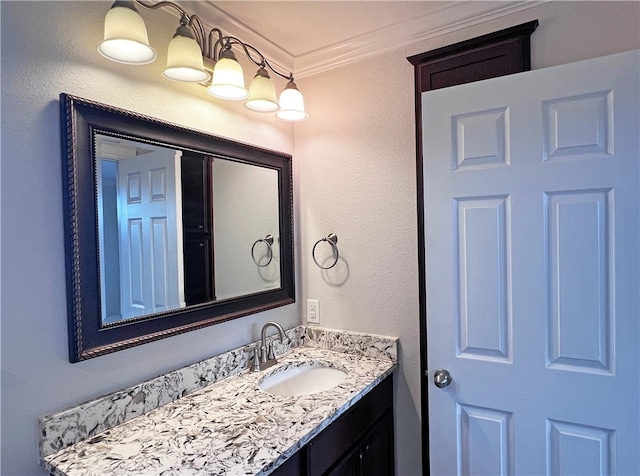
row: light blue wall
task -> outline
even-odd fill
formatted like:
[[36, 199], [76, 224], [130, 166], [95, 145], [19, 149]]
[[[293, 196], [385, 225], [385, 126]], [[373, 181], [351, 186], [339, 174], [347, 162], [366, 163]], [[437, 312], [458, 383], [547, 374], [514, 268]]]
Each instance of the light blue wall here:
[[[169, 83], [161, 77], [162, 61], [143, 67], [129, 68], [106, 61], [96, 52], [104, 16], [110, 2], [1, 2], [2, 117], [1, 140], [1, 322], [2, 474], [9, 476], [45, 474], [38, 462], [38, 417], [118, 389], [257, 339], [262, 324], [273, 318], [289, 329], [301, 322], [296, 304], [74, 364], [68, 362], [59, 106], [58, 95], [64, 92], [135, 111], [217, 134], [289, 153], [293, 152], [293, 129], [291, 125], [260, 116], [260, 123], [240, 104], [224, 106], [212, 100], [201, 86]], [[164, 51], [177, 23], [176, 18], [160, 11], [146, 15], [150, 35], [158, 51]]]

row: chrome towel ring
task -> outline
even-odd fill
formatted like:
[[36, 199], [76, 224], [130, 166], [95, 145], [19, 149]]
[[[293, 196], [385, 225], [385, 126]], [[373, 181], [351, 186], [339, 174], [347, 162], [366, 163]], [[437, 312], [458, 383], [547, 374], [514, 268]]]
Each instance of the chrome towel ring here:
[[[274, 239], [272, 235], [268, 234], [265, 238], [260, 238], [255, 241], [251, 249], [251, 254], [253, 262], [259, 267], [267, 267], [271, 262], [273, 258], [273, 253], [272, 246]], [[255, 253], [255, 249], [256, 245], [261, 242], [266, 243], [268, 251], [268, 260], [266, 264], [260, 264], [258, 260], [256, 260]]]
[[[315, 243], [312, 250], [312, 256], [314, 261], [316, 265], [322, 269], [330, 269], [334, 267], [337, 263], [339, 259], [339, 252], [337, 247], [337, 243], [338, 239], [337, 235], [331, 233], [326, 237], [322, 238]], [[322, 242], [327, 242], [332, 248], [335, 258], [333, 262], [330, 266], [326, 267], [322, 266], [317, 260], [316, 255], [316, 247]]]

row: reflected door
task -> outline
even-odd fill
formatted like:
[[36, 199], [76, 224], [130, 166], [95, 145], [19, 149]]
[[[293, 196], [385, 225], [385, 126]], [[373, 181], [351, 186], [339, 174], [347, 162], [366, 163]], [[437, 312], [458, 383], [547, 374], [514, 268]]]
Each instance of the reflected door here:
[[184, 307], [184, 291], [182, 261], [177, 258], [182, 256], [182, 229], [181, 198], [179, 180], [180, 152], [167, 149], [120, 161], [118, 165], [118, 193], [120, 237], [121, 302], [123, 319]]
[[[499, 475], [516, 474], [640, 474], [638, 449], [640, 429], [639, 314], [639, 144], [638, 51], [422, 93], [424, 159], [429, 432], [431, 474]], [[452, 377], [450, 384], [440, 371], [435, 382], [436, 369], [447, 369]]]

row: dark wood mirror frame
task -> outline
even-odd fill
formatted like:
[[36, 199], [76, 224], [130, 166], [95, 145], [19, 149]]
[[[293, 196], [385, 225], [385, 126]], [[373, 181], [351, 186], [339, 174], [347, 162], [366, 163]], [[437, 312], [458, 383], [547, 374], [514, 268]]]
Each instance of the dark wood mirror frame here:
[[[292, 156], [183, 127], [149, 117], [66, 94], [60, 94], [64, 207], [69, 347], [70, 362], [76, 362], [190, 331], [295, 302], [294, 274]], [[152, 143], [169, 144], [178, 149], [194, 151], [232, 159], [239, 162], [271, 168], [278, 171], [280, 244], [281, 248], [280, 267], [281, 284], [279, 288], [220, 301], [214, 301], [125, 321], [117, 325], [103, 326], [101, 318], [95, 162], [94, 157], [94, 131], [105, 131], [111, 134], [139, 138]]]

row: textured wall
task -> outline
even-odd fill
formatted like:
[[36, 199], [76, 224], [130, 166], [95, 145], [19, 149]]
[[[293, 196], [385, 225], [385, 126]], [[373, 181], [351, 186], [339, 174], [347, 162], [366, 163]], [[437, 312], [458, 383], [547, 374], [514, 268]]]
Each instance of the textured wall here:
[[[542, 23], [532, 38], [533, 68], [538, 68], [638, 48], [638, 2], [554, 2], [327, 73], [297, 81], [306, 98], [311, 120], [295, 125], [295, 151], [291, 126], [245, 112], [241, 105], [222, 106], [196, 86], [171, 83], [161, 78], [163, 52], [176, 25], [174, 18], [158, 10], [144, 14], [161, 59], [152, 65], [134, 68], [109, 63], [94, 52], [101, 35], [103, 17], [111, 2], [0, 2], [2, 41], [2, 309], [2, 475], [44, 474], [37, 464], [37, 418], [104, 393], [114, 391], [255, 339], [263, 322], [274, 318], [288, 328], [299, 323], [300, 304], [293, 305], [73, 365], [67, 361], [66, 313], [58, 102], [59, 92], [70, 93], [210, 132], [294, 154], [298, 298], [321, 299], [322, 325], [400, 336], [400, 370], [396, 379], [397, 463], [399, 475], [420, 475], [420, 413], [414, 116], [412, 67], [404, 57], [535, 19]], [[334, 269], [323, 273], [313, 264], [310, 253], [315, 240], [335, 231], [342, 259]]]
[[292, 305], [75, 364], [68, 363], [62, 198], [62, 180], [58, 94], [65, 92], [160, 118], [172, 122], [293, 154], [293, 127], [269, 116], [256, 116], [239, 103], [228, 105], [215, 101], [201, 86], [173, 83], [161, 78], [166, 47], [178, 23], [175, 17], [161, 11], [145, 12], [150, 37], [159, 55], [157, 62], [147, 66], [129, 67], [107, 61], [97, 53], [96, 46], [101, 39], [103, 18], [112, 2], [2, 2], [2, 187], [1, 192], [2, 230], [2, 475], [45, 474], [38, 466], [37, 439], [38, 417], [113, 391], [257, 339], [263, 323], [274, 318], [288, 329], [301, 322], [297, 303]]
[[[298, 214], [303, 303], [307, 298], [320, 299], [321, 324], [331, 327], [393, 335], [400, 337], [399, 371], [396, 380], [396, 442], [398, 475], [411, 476], [421, 474], [418, 286], [413, 69], [405, 57], [536, 19], [541, 23], [532, 38], [532, 68], [540, 68], [640, 47], [638, 2], [551, 2], [504, 18], [446, 35], [307, 79], [305, 90], [308, 109], [312, 119], [296, 126], [296, 180], [300, 196]], [[311, 251], [315, 241], [331, 232], [338, 234], [341, 260], [334, 269], [322, 271], [312, 262]]]

